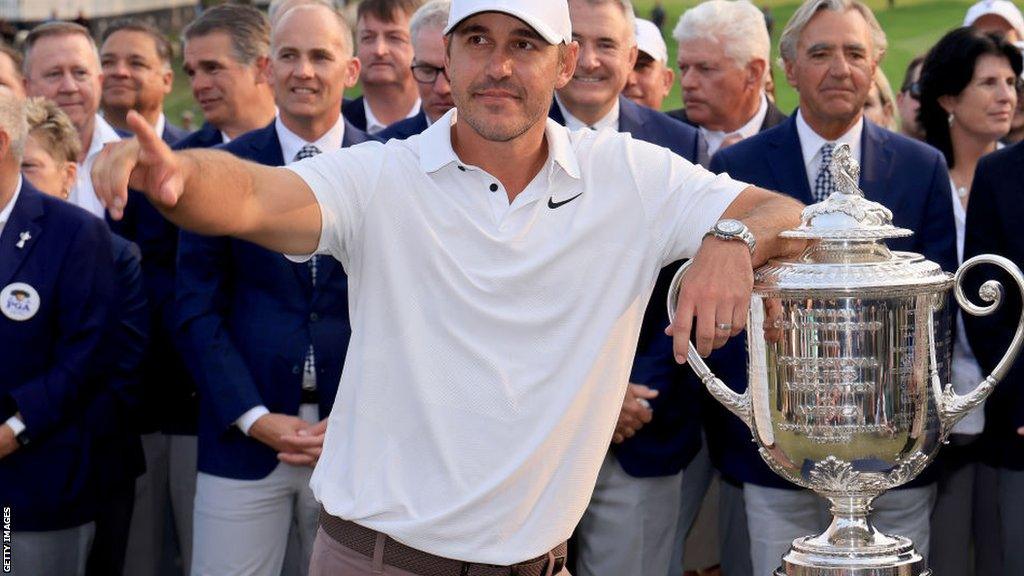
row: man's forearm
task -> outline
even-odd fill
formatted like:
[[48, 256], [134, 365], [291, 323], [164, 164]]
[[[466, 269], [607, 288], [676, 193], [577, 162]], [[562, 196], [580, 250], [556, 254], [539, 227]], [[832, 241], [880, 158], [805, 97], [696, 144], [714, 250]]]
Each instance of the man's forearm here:
[[233, 236], [252, 241], [279, 252], [297, 254], [309, 253], [315, 250], [319, 232], [320, 217], [315, 198], [301, 179], [291, 171], [242, 160], [224, 151], [192, 149], [177, 153], [183, 177], [183, 192], [174, 207], [161, 209], [165, 215], [178, 226], [207, 236]]
[[784, 195], [757, 188], [752, 188], [744, 193], [751, 192], [750, 197], [745, 199], [742, 196], [728, 208], [722, 217], [741, 220], [756, 237], [756, 248], [751, 260], [755, 268], [762, 265], [774, 257], [799, 254], [806, 245], [806, 241], [802, 240], [780, 238], [779, 234], [784, 231], [798, 227], [803, 206], [799, 201]]

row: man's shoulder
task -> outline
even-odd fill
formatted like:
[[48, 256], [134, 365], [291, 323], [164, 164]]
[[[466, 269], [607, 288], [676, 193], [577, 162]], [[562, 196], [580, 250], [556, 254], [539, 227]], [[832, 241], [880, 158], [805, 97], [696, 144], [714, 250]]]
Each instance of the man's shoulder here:
[[691, 126], [695, 126], [688, 118], [684, 107], [678, 109], [672, 110], [664, 112], [667, 116]]
[[[271, 121], [268, 125], [248, 132], [218, 147], [238, 157], [253, 160], [260, 161], [267, 153], [281, 155], [280, 142], [277, 136], [275, 121]], [[270, 147], [276, 147], [273, 151]]]
[[[780, 142], [787, 129], [788, 123], [784, 122], [759, 132], [732, 145], [718, 152], [715, 156], [725, 158], [745, 157], [754, 154], [762, 153], [769, 145]], [[798, 148], [799, 142], [795, 142]], [[796, 154], [800, 152], [797, 148]]]
[[217, 146], [223, 143], [223, 137], [218, 129], [207, 123], [199, 130], [191, 133], [185, 136], [172, 145], [172, 149], [181, 150], [193, 148], [209, 148]]
[[979, 168], [984, 167], [991, 170], [1005, 170], [1009, 168], [1020, 168], [1024, 167], [1024, 142], [1019, 142], [1014, 144], [992, 152], [982, 157], [979, 162]]
[[872, 137], [867, 139], [869, 146], [872, 141], [888, 147], [899, 156], [898, 167], [910, 162], [919, 162], [931, 165], [938, 161], [942, 161], [942, 154], [935, 148], [925, 143], [898, 133], [894, 132], [866, 122], [865, 129]]
[[392, 139], [405, 139], [422, 132], [428, 127], [425, 117], [425, 113], [421, 111], [420, 113], [412, 117], [403, 120], [391, 125], [376, 135], [377, 138], [385, 142]]
[[165, 122], [163, 133], [161, 137], [168, 145], [173, 146], [180, 141], [190, 135], [190, 132], [169, 122]]

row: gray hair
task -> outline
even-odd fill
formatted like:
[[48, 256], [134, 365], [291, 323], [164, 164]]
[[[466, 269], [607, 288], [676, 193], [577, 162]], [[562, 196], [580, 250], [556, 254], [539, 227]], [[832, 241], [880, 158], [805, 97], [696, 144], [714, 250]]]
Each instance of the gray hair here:
[[673, 37], [679, 44], [685, 41], [702, 39], [714, 42], [722, 48], [726, 56], [738, 66], [743, 67], [756, 59], [764, 60], [767, 65], [770, 61], [771, 42], [762, 12], [747, 0], [710, 0], [697, 5], [683, 13], [673, 31]]
[[616, 5], [622, 13], [626, 20], [629, 35], [635, 45], [636, 31], [636, 18], [634, 8], [631, 0], [581, 0], [592, 6], [598, 6], [610, 3]]
[[307, 2], [303, 4], [297, 4], [287, 8], [285, 11], [279, 14], [279, 18], [275, 23], [271, 33], [271, 50], [274, 51], [274, 32], [288, 14], [297, 9], [326, 9], [333, 16], [340, 31], [342, 41], [344, 45], [344, 50], [347, 57], [352, 57], [354, 53], [354, 40], [352, 30], [347, 19], [342, 12], [330, 5], [319, 2]]
[[235, 4], [221, 4], [205, 11], [183, 29], [182, 36], [186, 43], [193, 38], [205, 36], [218, 32], [224, 33], [230, 37], [235, 60], [243, 65], [251, 65], [260, 57], [269, 56], [270, 29], [269, 22], [264, 14], [252, 6]]
[[0, 92], [0, 130], [7, 134], [10, 141], [10, 155], [20, 163], [24, 153], [24, 149], [28, 131], [28, 125], [24, 101], [7, 92]]
[[410, 36], [415, 44], [418, 35], [421, 30], [427, 28], [439, 28], [443, 30], [447, 23], [451, 4], [451, 0], [432, 0], [419, 8], [412, 16], [410, 22]]
[[782, 61], [794, 61], [797, 55], [797, 46], [801, 33], [816, 13], [822, 10], [827, 10], [843, 13], [852, 10], [858, 11], [868, 24], [872, 43], [872, 56], [879, 61], [887, 49], [887, 39], [885, 34], [870, 8], [858, 0], [806, 0], [791, 17], [780, 37], [780, 52]]

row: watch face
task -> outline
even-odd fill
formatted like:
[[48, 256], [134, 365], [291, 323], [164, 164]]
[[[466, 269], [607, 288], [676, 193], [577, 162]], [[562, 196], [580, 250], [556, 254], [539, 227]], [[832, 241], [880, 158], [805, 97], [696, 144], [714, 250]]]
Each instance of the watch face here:
[[718, 222], [716, 226], [717, 232], [728, 235], [735, 235], [742, 231], [743, 227], [742, 223], [733, 219], [726, 219]]

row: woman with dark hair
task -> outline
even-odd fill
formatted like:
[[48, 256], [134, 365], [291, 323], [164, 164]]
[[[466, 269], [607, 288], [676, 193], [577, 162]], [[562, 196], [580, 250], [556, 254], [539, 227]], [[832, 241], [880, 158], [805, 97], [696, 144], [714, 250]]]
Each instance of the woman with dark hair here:
[[[924, 60], [919, 81], [920, 91], [918, 121], [926, 142], [943, 152], [949, 167], [959, 261], [963, 259], [966, 213], [974, 172], [980, 158], [1000, 147], [999, 140], [1009, 132], [1018, 96], [1017, 90], [1023, 59], [1018, 49], [1000, 37], [987, 35], [968, 28], [960, 28], [947, 33], [930, 51]], [[932, 518], [931, 565], [937, 567], [936, 576], [972, 573], [976, 564], [978, 573], [993, 574], [1002, 572], [987, 563], [999, 557], [999, 551], [990, 551], [985, 547], [991, 543], [982, 532], [997, 528], [987, 511], [997, 506], [993, 501], [995, 475], [990, 467], [980, 465], [978, 440], [985, 425], [984, 409], [980, 406], [954, 427], [950, 445], [943, 453], [944, 466], [939, 482], [939, 492]], [[952, 384], [958, 393], [965, 393], [982, 381], [983, 374], [966, 338], [962, 317], [958, 315], [952, 362]], [[972, 532], [979, 537], [974, 538], [977, 562], [968, 556]]]

